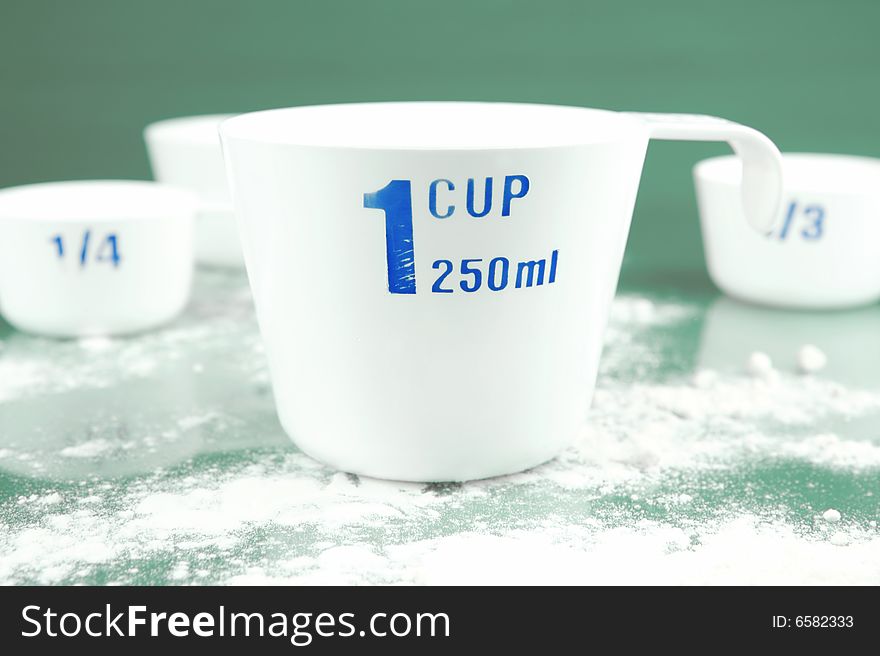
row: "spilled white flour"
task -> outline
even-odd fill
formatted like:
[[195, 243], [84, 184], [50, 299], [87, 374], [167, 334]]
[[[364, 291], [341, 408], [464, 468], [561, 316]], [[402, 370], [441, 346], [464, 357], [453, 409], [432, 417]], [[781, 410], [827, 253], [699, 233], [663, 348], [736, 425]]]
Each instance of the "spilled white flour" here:
[[841, 520], [841, 516], [840, 512], [835, 509], [828, 509], [821, 515], [825, 521], [837, 523]]
[[[203, 299], [182, 325], [130, 342], [66, 343], [45, 354], [6, 348], [0, 357], [0, 490], [17, 490], [0, 502], [0, 583], [327, 583], [480, 584], [484, 583], [617, 584], [880, 584], [880, 535], [877, 524], [880, 495], [880, 390], [850, 388], [814, 372], [776, 370], [777, 376], [750, 375], [743, 361], [738, 372], [717, 372], [683, 356], [675, 336], [700, 318], [698, 305], [623, 295], [614, 302], [600, 378], [587, 428], [560, 458], [528, 472], [469, 484], [418, 485], [372, 480], [331, 471], [293, 449], [275, 422], [255, 326], [243, 295], [222, 311]], [[142, 385], [165, 367], [176, 382], [157, 410], [130, 424], [111, 412], [75, 434], [11, 436], [3, 413], [40, 395], [66, 396], [91, 385], [97, 395], [112, 385]], [[192, 382], [198, 377], [231, 379], [213, 390]], [[223, 355], [232, 336], [242, 345], [234, 363]], [[29, 369], [39, 372], [26, 384], [5, 377]], [[84, 351], [91, 360], [81, 367], [71, 365]], [[51, 381], [40, 377], [47, 371], [61, 376]]]
[[59, 453], [62, 457], [71, 458], [93, 458], [115, 448], [114, 444], [107, 440], [99, 438], [61, 449]]
[[766, 378], [775, 372], [772, 361], [768, 355], [760, 351], [756, 351], [750, 355], [746, 363], [746, 371], [752, 376], [758, 378]]
[[805, 374], [811, 374], [823, 370], [827, 364], [827, 356], [822, 350], [815, 346], [810, 344], [805, 344], [799, 350], [797, 356], [797, 361], [800, 371]]

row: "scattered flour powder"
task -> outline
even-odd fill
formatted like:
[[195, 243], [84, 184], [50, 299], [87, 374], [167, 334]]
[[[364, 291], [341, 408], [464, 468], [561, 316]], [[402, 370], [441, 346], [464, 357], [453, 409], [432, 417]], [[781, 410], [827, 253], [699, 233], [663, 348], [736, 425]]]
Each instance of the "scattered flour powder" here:
[[[255, 327], [244, 311], [211, 330], [237, 334], [247, 346], [238, 370], [261, 395], [251, 406], [232, 407], [222, 393], [196, 411], [182, 411], [147, 431], [82, 437], [59, 444], [50, 475], [37, 476], [26, 443], [0, 443], [0, 470], [36, 477], [30, 492], [0, 502], [0, 583], [332, 583], [479, 584], [483, 583], [686, 584], [880, 584], [880, 536], [876, 525], [880, 487], [880, 391], [850, 389], [818, 375], [751, 375], [748, 362], [739, 375], [721, 374], [687, 361], [669, 364], [663, 355], [676, 349], [664, 341], [697, 316], [695, 306], [623, 295], [614, 302], [601, 374], [587, 428], [571, 448], [551, 463], [517, 475], [466, 484], [420, 485], [371, 480], [329, 470], [291, 448], [273, 420]], [[85, 366], [47, 383], [43, 375], [65, 367], [65, 361], [0, 355], [0, 397], [24, 402], [30, 396], [148, 376], [160, 352], [172, 360], [200, 345], [197, 360], [209, 366], [222, 354], [223, 342], [194, 321], [151, 344], [71, 344], [95, 357], [121, 362], [114, 381], [105, 365]], [[156, 466], [149, 444], [177, 455]], [[243, 433], [235, 418], [250, 411], [252, 431]], [[85, 475], [84, 464], [115, 475]], [[8, 381], [10, 372], [24, 374], [27, 383]]]
[[799, 368], [802, 373], [809, 374], [815, 373], [825, 368], [827, 361], [827, 356], [822, 350], [815, 346], [810, 344], [806, 344], [801, 347], [797, 355], [797, 360]]
[[837, 523], [841, 520], [841, 516], [840, 512], [835, 509], [829, 509], [824, 512], [822, 516], [825, 521]]

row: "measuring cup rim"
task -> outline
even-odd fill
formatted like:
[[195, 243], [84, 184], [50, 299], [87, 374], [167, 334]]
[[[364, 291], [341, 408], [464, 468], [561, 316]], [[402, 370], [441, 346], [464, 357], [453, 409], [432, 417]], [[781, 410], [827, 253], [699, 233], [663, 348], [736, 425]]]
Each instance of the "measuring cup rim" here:
[[197, 197], [191, 191], [174, 186], [145, 180], [102, 179], [98, 180], [74, 180], [33, 183], [0, 189], [0, 220], [61, 221], [118, 222], [132, 220], [143, 220], [194, 215], [198, 202]]
[[211, 114], [175, 117], [161, 120], [148, 124], [144, 129], [144, 138], [149, 142], [157, 144], [166, 144], [209, 145], [219, 147], [219, 136], [218, 127], [224, 121], [235, 116], [235, 113], [218, 113]]
[[638, 118], [618, 111], [564, 105], [506, 102], [448, 101], [400, 101], [309, 105], [271, 109], [237, 115], [224, 120], [219, 127], [222, 140], [340, 150], [395, 151], [500, 151], [562, 148], [641, 139], [647, 141], [647, 129]]
[[[880, 159], [868, 156], [838, 153], [786, 152], [781, 154], [786, 189], [790, 191], [799, 190], [859, 193], [876, 193], [880, 179]], [[738, 158], [732, 154], [705, 159], [697, 163], [693, 169], [695, 180], [700, 184], [710, 184], [730, 188], [740, 186], [740, 168]]]

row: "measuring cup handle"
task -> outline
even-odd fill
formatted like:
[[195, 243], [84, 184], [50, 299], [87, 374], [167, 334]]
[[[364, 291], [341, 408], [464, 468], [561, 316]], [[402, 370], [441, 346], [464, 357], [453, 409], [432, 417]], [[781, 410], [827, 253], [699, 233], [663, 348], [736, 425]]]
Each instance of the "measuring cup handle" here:
[[763, 234], [770, 234], [778, 218], [778, 211], [782, 196], [782, 165], [780, 152], [770, 139], [760, 132], [746, 126], [717, 117], [702, 115], [628, 112], [646, 124], [650, 139], [702, 141], [727, 141], [742, 161], [742, 177], [741, 190], [744, 213], [751, 226]]

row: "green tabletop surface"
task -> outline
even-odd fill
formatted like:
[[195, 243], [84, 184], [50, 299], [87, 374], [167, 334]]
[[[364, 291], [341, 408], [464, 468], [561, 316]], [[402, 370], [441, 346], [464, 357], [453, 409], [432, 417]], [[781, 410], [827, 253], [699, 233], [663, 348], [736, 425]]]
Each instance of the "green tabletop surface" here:
[[[642, 284], [630, 278], [614, 300], [598, 384], [585, 432], [558, 459], [522, 474], [463, 484], [411, 484], [374, 480], [334, 471], [300, 453], [282, 431], [275, 414], [270, 383], [246, 279], [243, 273], [203, 270], [196, 277], [193, 300], [182, 318], [161, 330], [121, 339], [48, 340], [0, 326], [0, 584], [472, 583], [880, 583], [880, 431], [880, 306], [835, 313], [786, 312], [749, 306], [721, 296], [701, 276]], [[817, 345], [829, 358], [824, 370], [806, 376], [797, 369], [798, 351], [805, 344]], [[752, 376], [745, 365], [755, 350], [771, 356], [775, 370]]]

